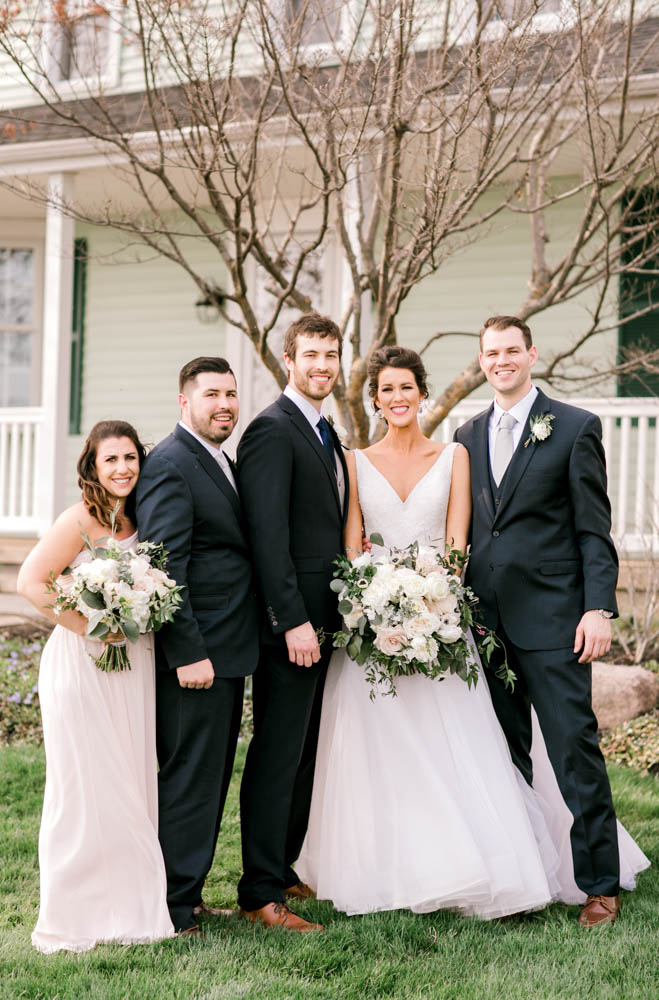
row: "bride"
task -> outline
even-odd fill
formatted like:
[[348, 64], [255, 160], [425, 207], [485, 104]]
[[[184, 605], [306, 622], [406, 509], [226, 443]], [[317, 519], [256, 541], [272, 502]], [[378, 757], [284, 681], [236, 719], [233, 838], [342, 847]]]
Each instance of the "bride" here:
[[[539, 734], [534, 732], [534, 790], [530, 789], [514, 767], [483, 677], [471, 690], [456, 674], [439, 681], [416, 674], [396, 679], [396, 697], [377, 696], [372, 702], [363, 670], [340, 649], [332, 657], [326, 680], [309, 828], [296, 871], [318, 894], [349, 914], [405, 908], [421, 913], [449, 907], [486, 919], [543, 907], [554, 898], [577, 903], [585, 900], [572, 875], [569, 834], [572, 819], [560, 795]], [[465, 551], [471, 514], [469, 459], [463, 445], [434, 442], [423, 435], [416, 420], [420, 403], [427, 394], [426, 373], [419, 354], [401, 347], [387, 347], [374, 353], [369, 368], [369, 389], [377, 412], [388, 424], [384, 439], [363, 451], [349, 452], [350, 502], [345, 537], [347, 555], [354, 559], [360, 552], [363, 533], [379, 532], [386, 546], [404, 547], [414, 541]], [[626, 832], [619, 826], [624, 886], [634, 886], [633, 873], [649, 864]]]

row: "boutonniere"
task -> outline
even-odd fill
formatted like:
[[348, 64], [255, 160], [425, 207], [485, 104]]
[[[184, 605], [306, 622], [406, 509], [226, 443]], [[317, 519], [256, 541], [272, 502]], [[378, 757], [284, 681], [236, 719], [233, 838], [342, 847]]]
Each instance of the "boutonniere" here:
[[334, 417], [330, 414], [325, 418], [332, 427], [337, 435], [342, 446], [344, 446], [348, 437], [348, 433], [345, 427], [335, 422]]
[[530, 435], [524, 443], [525, 448], [530, 444], [545, 440], [551, 435], [552, 431], [551, 423], [555, 419], [555, 415], [551, 413], [540, 415], [530, 417]]

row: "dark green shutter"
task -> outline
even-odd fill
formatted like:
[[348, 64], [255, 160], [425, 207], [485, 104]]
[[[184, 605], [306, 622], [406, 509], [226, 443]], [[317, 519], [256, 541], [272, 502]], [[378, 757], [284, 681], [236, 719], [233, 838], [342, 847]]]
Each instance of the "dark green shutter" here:
[[87, 240], [82, 238], [74, 241], [73, 313], [72, 318], [69, 430], [70, 434], [81, 434], [84, 329], [86, 294]]
[[[628, 236], [622, 252], [622, 263], [628, 265], [640, 254], [647, 258], [635, 273], [622, 273], [619, 284], [619, 314], [620, 320], [652, 305], [652, 310], [619, 326], [619, 363], [624, 361], [630, 348], [640, 348], [645, 351], [659, 349], [659, 278], [650, 271], [659, 269], [659, 246], [657, 242], [657, 225], [659, 221], [659, 190], [649, 187], [630, 193], [622, 207], [623, 212], [628, 213], [628, 224], [636, 230]], [[659, 396], [659, 375], [640, 371], [636, 373], [621, 376], [618, 380], [618, 395], [625, 397]]]

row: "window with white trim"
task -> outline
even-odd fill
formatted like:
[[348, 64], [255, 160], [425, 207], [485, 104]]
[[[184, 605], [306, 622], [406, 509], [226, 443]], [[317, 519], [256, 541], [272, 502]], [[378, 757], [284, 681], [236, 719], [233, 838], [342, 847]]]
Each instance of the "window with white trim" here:
[[35, 383], [38, 364], [38, 329], [36, 324], [35, 289], [36, 260], [34, 248], [17, 246], [13, 247], [0, 247], [0, 407], [19, 407], [33, 405], [38, 401], [38, 387]]
[[512, 26], [530, 17], [559, 14], [561, 10], [562, 0], [493, 0], [490, 21], [501, 21]]
[[69, 82], [74, 85], [80, 81], [106, 80], [115, 76], [117, 72], [120, 13], [117, 9], [117, 0], [110, 0], [105, 4], [90, 0], [54, 0], [49, 4], [43, 36], [49, 78], [56, 84]]
[[342, 13], [345, 6], [345, 0], [284, 0], [285, 21], [297, 37], [298, 31], [300, 42], [305, 46], [317, 46], [330, 45], [338, 41], [342, 27]]

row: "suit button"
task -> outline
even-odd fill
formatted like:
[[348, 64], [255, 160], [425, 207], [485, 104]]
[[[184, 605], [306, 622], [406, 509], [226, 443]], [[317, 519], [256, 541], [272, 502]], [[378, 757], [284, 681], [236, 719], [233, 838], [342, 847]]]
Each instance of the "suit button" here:
[[497, 539], [500, 535], [500, 532], [497, 530], [492, 531], [493, 537], [497, 537]]
[[277, 620], [273, 618], [272, 620], [272, 624], [275, 628], [278, 624], [278, 620]]

